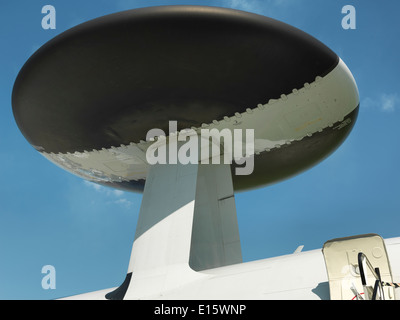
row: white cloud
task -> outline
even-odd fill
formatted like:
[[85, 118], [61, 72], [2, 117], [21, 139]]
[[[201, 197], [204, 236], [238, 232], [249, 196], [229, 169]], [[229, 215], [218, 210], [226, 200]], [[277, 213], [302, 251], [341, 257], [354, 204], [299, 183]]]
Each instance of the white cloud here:
[[114, 195], [119, 196], [121, 196], [125, 193], [123, 191], [119, 190], [113, 190]]
[[130, 208], [132, 204], [133, 203], [125, 198], [120, 198], [122, 199], [115, 200], [113, 203], [117, 204], [126, 208]]
[[98, 184], [85, 180], [83, 182], [85, 186], [94, 190], [99, 193], [103, 194], [104, 195], [108, 198], [117, 198], [119, 199], [108, 201], [107, 200], [107, 204], [115, 204], [120, 205], [126, 208], [129, 208], [132, 204], [133, 203], [122, 196], [126, 193], [123, 191], [102, 186]]
[[228, 6], [231, 8], [247, 11], [252, 12], [259, 12], [261, 8], [260, 6], [260, 2], [256, 0], [249, 0], [245, 1], [239, 0], [228, 0], [230, 1], [226, 1], [227, 6]]
[[84, 185], [85, 185], [96, 190], [96, 191], [100, 191], [100, 190], [102, 187], [100, 185], [90, 182], [86, 180], [83, 181]]
[[386, 112], [393, 112], [397, 108], [400, 101], [400, 100], [397, 94], [382, 94], [381, 99], [381, 109]]
[[260, 14], [271, 14], [271, 10], [275, 8], [285, 6], [293, 3], [293, 1], [285, 0], [224, 0], [223, 2], [226, 7]]
[[104, 194], [108, 196], [114, 195], [115, 196], [119, 197], [123, 195], [124, 193], [123, 191], [102, 186], [98, 184], [85, 180], [84, 179], [84, 183], [87, 187], [92, 188], [96, 191]]
[[361, 107], [366, 108], [373, 108], [381, 111], [384, 112], [390, 113], [395, 111], [400, 105], [400, 99], [397, 93], [385, 94], [387, 93], [382, 93], [379, 97], [374, 99], [375, 98], [368, 97], [364, 98], [361, 103]]

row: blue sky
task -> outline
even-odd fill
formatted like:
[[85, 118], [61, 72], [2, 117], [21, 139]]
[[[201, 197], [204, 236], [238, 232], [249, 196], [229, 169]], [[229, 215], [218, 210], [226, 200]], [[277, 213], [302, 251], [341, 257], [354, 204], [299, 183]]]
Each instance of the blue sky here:
[[[400, 236], [400, 124], [400, 62], [398, 56], [400, 49], [400, 23], [398, 19], [400, 4], [397, 0], [378, 1], [374, 0], [232, 0], [202, 1], [68, 0], [1, 0], [0, 5], [0, 277], [0, 299], [52, 299], [117, 286], [123, 281], [127, 270], [142, 195], [113, 190], [86, 182], [55, 166], [34, 150], [24, 138], [15, 124], [11, 107], [11, 94], [14, 81], [20, 68], [33, 52], [56, 35], [80, 23], [109, 13], [147, 6], [174, 4], [197, 4], [235, 8], [266, 15], [300, 28], [325, 43], [343, 59], [353, 73], [359, 88], [361, 103], [359, 118], [349, 138], [333, 155], [307, 172], [275, 185], [236, 195], [236, 201], [244, 261], [256, 260], [291, 253], [301, 244], [307, 250], [321, 248], [324, 242], [333, 238], [366, 233], [377, 233], [386, 238]], [[41, 27], [42, 7], [49, 4], [56, 8], [56, 30], [45, 30]], [[356, 10], [356, 30], [344, 30], [341, 25], [343, 5], [353, 5]], [[44, 265], [53, 265], [56, 270], [56, 289], [44, 290], [40, 284], [44, 275], [41, 271]]]

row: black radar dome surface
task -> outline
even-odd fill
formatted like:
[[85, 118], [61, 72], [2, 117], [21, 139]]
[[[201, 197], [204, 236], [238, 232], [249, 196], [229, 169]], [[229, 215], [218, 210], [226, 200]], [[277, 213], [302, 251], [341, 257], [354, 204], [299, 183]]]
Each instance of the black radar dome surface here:
[[[130, 10], [101, 17], [84, 23], [62, 33], [41, 47], [24, 65], [15, 82], [12, 98], [14, 116], [23, 135], [40, 153], [61, 155], [107, 149], [141, 142], [151, 128], [159, 128], [167, 132], [170, 119], [177, 121], [178, 129], [197, 127], [240, 114], [269, 102], [315, 81], [316, 77], [324, 77], [337, 67], [340, 59], [337, 55], [318, 40], [300, 30], [273, 19], [250, 13], [225, 8], [194, 6], [163, 6]], [[254, 175], [246, 177], [233, 177], [235, 189], [240, 190], [270, 183], [297, 173], [311, 166], [331, 152], [344, 140], [353, 125], [339, 131], [325, 130], [295, 143], [286, 144], [275, 150], [255, 156]], [[114, 179], [110, 174], [110, 179], [104, 179], [100, 183], [139, 191], [144, 185], [143, 179], [133, 180], [129, 178]], [[347, 115], [354, 121], [356, 115], [355, 111]]]

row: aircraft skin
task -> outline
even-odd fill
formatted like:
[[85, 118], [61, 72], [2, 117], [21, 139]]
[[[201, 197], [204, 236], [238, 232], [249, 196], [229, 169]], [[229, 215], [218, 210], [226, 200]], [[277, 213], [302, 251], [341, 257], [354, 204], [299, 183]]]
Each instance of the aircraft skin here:
[[[215, 300], [244, 300], [248, 299], [253, 300], [259, 299], [266, 300], [330, 300], [329, 281], [322, 251], [318, 249], [290, 254], [271, 258], [248, 262], [196, 272], [187, 282], [176, 287], [172, 285], [156, 292], [150, 292], [135, 299], [155, 299], [166, 300], [170, 299], [183, 300], [188, 299]], [[394, 282], [400, 282], [400, 237], [385, 239], [385, 243], [391, 267]], [[71, 296], [62, 299], [83, 300], [106, 300], [105, 295], [116, 288], [111, 288], [98, 291]], [[399, 289], [389, 288], [398, 292]], [[127, 295], [124, 299], [131, 299]], [[359, 288], [362, 283], [358, 283]]]

